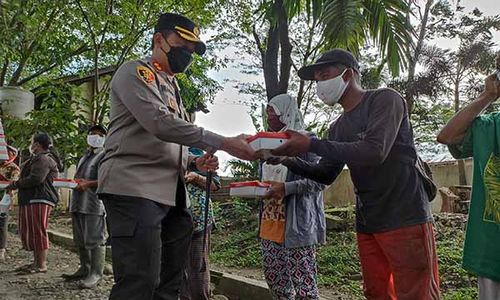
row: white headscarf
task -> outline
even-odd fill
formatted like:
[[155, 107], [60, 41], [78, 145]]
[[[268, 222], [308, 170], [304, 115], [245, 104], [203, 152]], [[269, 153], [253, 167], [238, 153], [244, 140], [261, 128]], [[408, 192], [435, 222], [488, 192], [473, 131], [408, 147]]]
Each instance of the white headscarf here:
[[[288, 129], [300, 131], [305, 130], [305, 125], [303, 119], [296, 102], [289, 94], [281, 94], [274, 97], [269, 101], [268, 105], [272, 107], [276, 115], [278, 115], [281, 123], [285, 124], [285, 127], [281, 130], [286, 130]], [[270, 165], [264, 162], [262, 169], [262, 176], [263, 180], [282, 182], [286, 182], [288, 170], [284, 165]]]
[[301, 114], [299, 110], [296, 102], [294, 98], [287, 94], [279, 94], [271, 99], [268, 104], [270, 106], [273, 108], [281, 123], [285, 124], [285, 128], [282, 130], [286, 130], [288, 129], [300, 131], [305, 129], [305, 125]]

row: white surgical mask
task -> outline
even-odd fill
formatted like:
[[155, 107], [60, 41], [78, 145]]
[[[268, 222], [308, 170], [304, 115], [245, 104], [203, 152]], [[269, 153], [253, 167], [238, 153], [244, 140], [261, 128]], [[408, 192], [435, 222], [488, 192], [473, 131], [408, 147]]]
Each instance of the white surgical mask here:
[[317, 92], [317, 96], [327, 105], [332, 106], [338, 102], [344, 93], [347, 87], [349, 82], [345, 82], [342, 77], [347, 70], [347, 69], [338, 76], [331, 79], [322, 81], [318, 81], [316, 85]]
[[102, 148], [104, 145], [105, 141], [105, 137], [103, 137], [99, 135], [93, 134], [95, 135], [88, 135], [87, 137], [87, 141], [88, 145], [94, 148]]

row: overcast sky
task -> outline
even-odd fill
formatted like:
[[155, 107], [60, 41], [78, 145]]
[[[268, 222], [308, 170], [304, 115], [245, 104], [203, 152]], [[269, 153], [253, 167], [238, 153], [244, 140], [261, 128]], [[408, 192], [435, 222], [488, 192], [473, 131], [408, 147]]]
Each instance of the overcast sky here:
[[[238, 91], [233, 87], [231, 83], [224, 83], [223, 90], [218, 93], [213, 104], [208, 105], [210, 112], [209, 114], [198, 113], [196, 119], [197, 124], [207, 129], [226, 136], [234, 136], [243, 133], [252, 133], [255, 131], [248, 113], [248, 107], [236, 103], [244, 97], [238, 94]], [[488, 15], [495, 15], [500, 14], [500, 6], [498, 0], [463, 0], [461, 2], [468, 12], [476, 7]], [[241, 79], [254, 82], [263, 80], [261, 76], [251, 76], [242, 74], [239, 70], [233, 67], [230, 67], [216, 72], [211, 72], [212, 77], [222, 82], [226, 79]], [[457, 43], [447, 40], [440, 40], [436, 42], [440, 47], [447, 48], [455, 48]], [[222, 152], [217, 153], [223, 167], [225, 161], [232, 157]], [[496, 33], [494, 41], [500, 45], [500, 33]], [[229, 54], [232, 49], [225, 49]], [[222, 174], [228, 174], [228, 172], [221, 171]], [[420, 3], [425, 1], [419, 0]]]

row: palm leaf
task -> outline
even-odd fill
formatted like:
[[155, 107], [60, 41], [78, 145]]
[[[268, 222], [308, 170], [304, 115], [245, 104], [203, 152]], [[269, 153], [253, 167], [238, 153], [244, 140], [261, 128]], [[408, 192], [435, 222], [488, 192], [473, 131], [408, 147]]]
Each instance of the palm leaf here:
[[335, 47], [344, 48], [356, 54], [358, 54], [365, 41], [365, 36], [363, 27], [364, 23], [362, 12], [362, 0], [331, 0], [326, 2], [321, 19], [325, 26], [324, 36], [325, 38], [326, 46], [330, 48]]
[[413, 41], [415, 33], [409, 21], [408, 15], [409, 7], [407, 1], [393, 0], [364, 0], [363, 3], [364, 8], [363, 13], [367, 28], [370, 36], [380, 48], [380, 52], [387, 60], [388, 66], [392, 74], [397, 75], [401, 69], [407, 66], [409, 55], [414, 46]]

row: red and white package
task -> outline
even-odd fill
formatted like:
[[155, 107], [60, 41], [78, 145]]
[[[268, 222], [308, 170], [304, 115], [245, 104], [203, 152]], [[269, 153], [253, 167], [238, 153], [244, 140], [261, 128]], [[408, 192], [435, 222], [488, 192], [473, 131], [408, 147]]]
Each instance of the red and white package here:
[[250, 181], [246, 182], [238, 182], [230, 183], [229, 187], [230, 189], [230, 196], [236, 196], [246, 198], [250, 198], [261, 197], [265, 196], [268, 192], [271, 185], [272, 184], [255, 181]]
[[0, 118], [0, 161], [5, 161], [9, 160], [9, 158], [7, 150], [7, 143], [6, 143], [4, 131], [2, 123]]
[[247, 141], [252, 148], [256, 151], [263, 150], [271, 150], [277, 148], [283, 144], [289, 139], [289, 134], [282, 132], [260, 132], [255, 135], [247, 139]]
[[4, 190], [10, 183], [9, 181], [0, 181], [0, 190]]
[[54, 179], [53, 184], [54, 187], [59, 188], [64, 188], [75, 189], [78, 184], [79, 183], [75, 180], [71, 179], [57, 178], [58, 179]]

